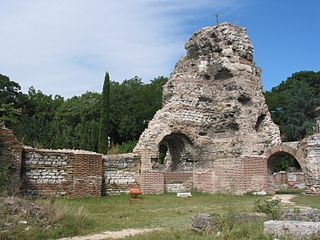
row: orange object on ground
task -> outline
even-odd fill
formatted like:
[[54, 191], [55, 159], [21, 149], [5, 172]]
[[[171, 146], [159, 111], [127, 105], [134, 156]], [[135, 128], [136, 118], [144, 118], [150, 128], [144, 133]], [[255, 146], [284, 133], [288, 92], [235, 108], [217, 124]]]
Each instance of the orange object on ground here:
[[139, 199], [138, 196], [141, 195], [142, 195], [142, 193], [140, 189], [138, 188], [130, 188], [129, 191], [129, 193], [131, 197], [131, 199]]

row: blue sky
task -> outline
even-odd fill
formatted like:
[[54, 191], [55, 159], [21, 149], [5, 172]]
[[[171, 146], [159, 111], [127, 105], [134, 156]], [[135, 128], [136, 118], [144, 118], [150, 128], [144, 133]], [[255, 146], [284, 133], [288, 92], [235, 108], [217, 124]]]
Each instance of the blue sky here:
[[262, 68], [263, 87], [267, 90], [275, 86], [295, 72], [303, 70], [319, 71], [320, 41], [319, 27], [320, 23], [320, 0], [314, 0], [196, 0], [67, 0], [0, 0], [0, 73], [7, 75], [22, 86], [24, 93], [31, 86], [53, 95], [58, 94], [68, 97], [81, 94], [87, 91], [101, 91], [105, 70], [109, 71], [112, 79], [119, 82], [138, 75], [146, 82], [160, 75], [168, 76], [181, 56], [185, 53], [184, 44], [194, 31], [202, 27], [215, 24], [215, 14], [219, 13], [221, 22], [227, 22], [246, 27], [255, 48], [254, 56], [257, 66]]

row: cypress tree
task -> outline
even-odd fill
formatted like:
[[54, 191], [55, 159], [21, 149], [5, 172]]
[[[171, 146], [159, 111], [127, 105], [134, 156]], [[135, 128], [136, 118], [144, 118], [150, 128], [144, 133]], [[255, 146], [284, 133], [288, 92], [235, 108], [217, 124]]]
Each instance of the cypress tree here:
[[108, 143], [108, 132], [110, 121], [110, 81], [109, 74], [110, 73], [106, 72], [103, 87], [101, 103], [100, 118], [99, 136], [98, 149], [99, 152], [105, 154], [107, 153]]

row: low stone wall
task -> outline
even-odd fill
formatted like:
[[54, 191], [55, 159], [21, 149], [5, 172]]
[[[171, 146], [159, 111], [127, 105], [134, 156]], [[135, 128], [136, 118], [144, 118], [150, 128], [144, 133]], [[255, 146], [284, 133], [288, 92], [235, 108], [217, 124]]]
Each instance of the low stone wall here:
[[121, 154], [117, 155], [107, 155], [103, 156], [104, 164], [104, 175], [105, 181], [106, 193], [111, 195], [115, 194], [128, 193], [128, 188], [136, 186], [140, 186], [139, 181], [140, 158], [133, 154]]
[[295, 172], [289, 173], [291, 172], [279, 171], [281, 172], [277, 172], [272, 175], [273, 179], [273, 183], [275, 190], [285, 189], [289, 188], [293, 188], [304, 189], [305, 187], [305, 178], [304, 173], [300, 172]]
[[22, 179], [23, 190], [26, 195], [55, 196], [97, 196], [95, 197], [101, 196], [101, 192], [103, 168], [102, 156], [99, 154], [80, 151], [64, 150], [57, 150], [37, 149], [26, 147], [23, 150]]
[[[267, 191], [267, 172], [266, 159], [261, 157], [244, 157], [236, 159], [220, 159], [215, 161], [213, 169], [211, 175], [207, 175], [211, 172], [208, 172], [201, 178], [195, 181], [204, 191], [209, 192], [226, 192], [238, 194], [242, 194], [246, 192], [258, 191], [262, 190]], [[211, 184], [207, 183], [208, 179], [211, 179], [212, 183]]]
[[142, 190], [146, 193], [179, 192], [182, 192], [194, 190], [204, 192], [229, 192], [239, 194], [252, 191], [258, 191], [262, 190], [267, 191], [267, 180], [268, 178], [267, 173], [266, 158], [253, 158], [247, 157], [245, 158], [240, 158], [233, 161], [227, 161], [224, 159], [214, 161], [214, 167], [210, 169], [197, 169], [193, 171], [179, 172], [143, 172], [141, 175], [141, 182]]

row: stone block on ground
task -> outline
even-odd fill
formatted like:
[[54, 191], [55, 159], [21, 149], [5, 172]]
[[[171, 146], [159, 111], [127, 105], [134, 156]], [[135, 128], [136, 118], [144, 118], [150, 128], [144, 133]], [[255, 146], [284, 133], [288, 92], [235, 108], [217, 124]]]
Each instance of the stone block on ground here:
[[286, 210], [282, 212], [281, 217], [282, 220], [293, 221], [299, 221], [316, 222], [320, 222], [320, 210], [316, 209], [297, 209], [295, 210]]
[[186, 192], [182, 193], [177, 193], [177, 197], [187, 198], [188, 197], [192, 197], [192, 194], [189, 192]]
[[316, 222], [294, 221], [277, 221], [271, 220], [273, 221], [268, 221], [264, 223], [264, 232], [267, 234], [273, 235], [279, 237], [290, 237], [294, 240], [298, 240], [305, 239], [303, 240], [312, 239], [320, 239], [320, 222]]
[[210, 214], [204, 213], [200, 214], [199, 214], [192, 217], [192, 229], [196, 231], [211, 231], [215, 229], [217, 229], [216, 228], [213, 217]]

